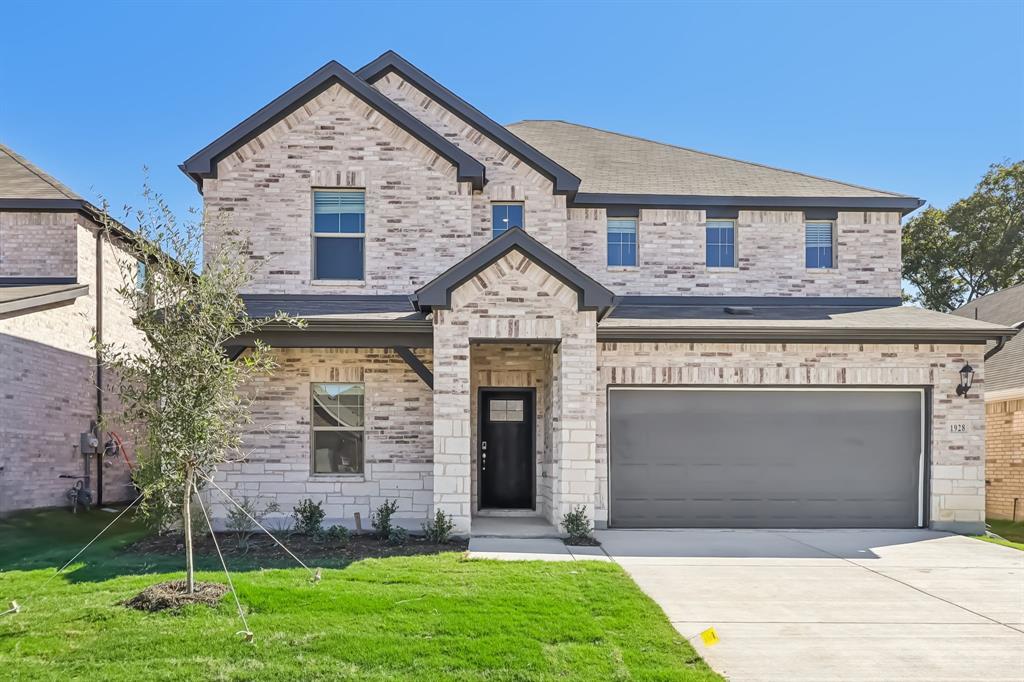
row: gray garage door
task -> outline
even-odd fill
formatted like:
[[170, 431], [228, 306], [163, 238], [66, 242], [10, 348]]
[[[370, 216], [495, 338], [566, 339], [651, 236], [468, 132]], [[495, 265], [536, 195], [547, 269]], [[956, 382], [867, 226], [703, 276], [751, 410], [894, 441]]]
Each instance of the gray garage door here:
[[923, 391], [917, 389], [899, 390], [778, 389], [764, 390], [617, 388], [609, 391], [610, 485], [610, 522], [613, 527], [713, 527], [762, 528], [915, 527], [919, 522], [922, 476]]

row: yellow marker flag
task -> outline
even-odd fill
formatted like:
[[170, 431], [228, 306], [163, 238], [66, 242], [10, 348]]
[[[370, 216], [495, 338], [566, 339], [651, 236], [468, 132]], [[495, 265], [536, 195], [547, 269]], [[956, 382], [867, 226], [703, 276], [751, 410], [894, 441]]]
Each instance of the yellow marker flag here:
[[719, 642], [719, 638], [714, 628], [713, 627], [705, 630], [700, 633], [700, 636], [705, 646], [713, 646]]

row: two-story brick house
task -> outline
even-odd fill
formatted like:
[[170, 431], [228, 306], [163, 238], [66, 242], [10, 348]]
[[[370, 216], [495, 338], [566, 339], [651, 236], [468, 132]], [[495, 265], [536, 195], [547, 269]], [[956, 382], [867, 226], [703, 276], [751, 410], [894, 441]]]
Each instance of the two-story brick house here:
[[[128, 230], [119, 224], [105, 224], [100, 210], [12, 149], [0, 144], [0, 514], [25, 509], [67, 505], [66, 492], [81, 478], [94, 503], [130, 500], [134, 495], [128, 462], [121, 452], [102, 448], [115, 432], [131, 447], [124, 429], [95, 433], [100, 420], [121, 410], [110, 376], [98, 365], [93, 335], [110, 344], [142, 345], [143, 339], [132, 323], [132, 308], [118, 293], [125, 270], [120, 265], [135, 262], [124, 242]], [[98, 435], [99, 452], [83, 451], [82, 433]]]
[[[437, 507], [452, 514], [461, 533], [484, 515], [534, 515], [554, 523], [575, 505], [585, 505], [600, 527], [930, 527], [969, 531], [982, 529], [984, 502], [984, 342], [1014, 333], [1006, 327], [900, 306], [900, 221], [920, 200], [557, 121], [527, 121], [503, 127], [391, 51], [354, 73], [332, 61], [183, 163], [204, 196], [208, 244], [231, 232], [246, 237], [260, 273], [244, 295], [253, 315], [284, 309], [309, 321], [307, 330], [266, 330], [264, 339], [277, 348], [280, 369], [258, 385], [248, 462], [219, 471], [217, 483], [236, 496], [276, 499], [286, 509], [305, 496], [324, 501], [329, 518], [348, 521], [395, 497], [405, 520], [417, 524]], [[961, 368], [969, 363], [977, 372], [967, 397], [957, 396]], [[237, 339], [238, 353], [253, 339]]]

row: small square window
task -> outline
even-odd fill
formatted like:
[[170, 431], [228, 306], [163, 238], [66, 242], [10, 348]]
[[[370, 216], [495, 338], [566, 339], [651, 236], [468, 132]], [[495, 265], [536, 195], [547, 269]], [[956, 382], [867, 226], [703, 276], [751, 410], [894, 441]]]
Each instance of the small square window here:
[[521, 203], [494, 203], [492, 206], [492, 238], [496, 238], [503, 234], [510, 229], [517, 228], [522, 228], [524, 225], [524, 205]]
[[637, 218], [609, 218], [607, 225], [607, 263], [609, 267], [632, 267], [637, 265]]
[[708, 221], [706, 229], [706, 266], [710, 268], [719, 267], [736, 267], [735, 235], [735, 227], [733, 221]]
[[806, 268], [811, 269], [827, 269], [834, 268], [834, 243], [833, 224], [829, 222], [813, 222], [805, 224], [805, 248]]
[[489, 412], [488, 419], [492, 422], [522, 422], [524, 419], [524, 400], [489, 400]]

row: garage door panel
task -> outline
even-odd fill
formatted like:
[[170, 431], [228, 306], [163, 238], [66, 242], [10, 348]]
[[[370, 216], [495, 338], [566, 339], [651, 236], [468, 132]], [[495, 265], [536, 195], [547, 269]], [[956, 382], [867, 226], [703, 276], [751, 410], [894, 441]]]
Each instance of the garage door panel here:
[[612, 389], [609, 398], [611, 525], [626, 527], [909, 527], [917, 525], [922, 441], [922, 394], [920, 390], [889, 391], [873, 390], [856, 391], [791, 389], [772, 391], [707, 389], [703, 390]]

